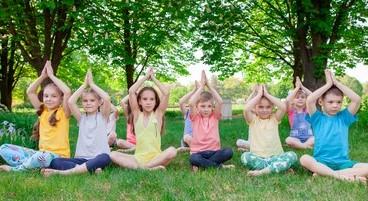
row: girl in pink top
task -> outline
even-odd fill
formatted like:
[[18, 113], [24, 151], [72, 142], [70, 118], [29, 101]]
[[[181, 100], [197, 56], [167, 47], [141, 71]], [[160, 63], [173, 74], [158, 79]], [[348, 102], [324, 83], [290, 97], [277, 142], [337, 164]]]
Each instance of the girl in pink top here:
[[129, 96], [127, 94], [121, 101], [121, 105], [124, 111], [124, 115], [126, 119], [127, 124], [126, 127], [126, 140], [121, 139], [117, 139], [117, 136], [115, 132], [111, 133], [109, 136], [109, 142], [110, 146], [115, 145], [119, 148], [123, 149], [123, 152], [130, 152], [135, 150], [136, 140], [136, 138], [134, 132], [133, 119], [133, 115], [130, 108], [128, 100]]
[[[199, 167], [205, 168], [212, 167], [235, 167], [232, 165], [223, 165], [224, 162], [230, 160], [233, 154], [232, 150], [229, 148], [221, 149], [218, 124], [221, 117], [222, 103], [223, 103], [222, 99], [215, 89], [209, 85], [204, 71], [202, 71], [202, 75], [201, 82], [199, 87], [190, 99], [189, 102], [191, 109], [190, 120], [191, 118], [192, 124], [193, 136], [190, 147], [190, 161], [193, 171], [197, 171]], [[206, 85], [210, 91], [208, 92], [203, 90]], [[216, 102], [214, 107], [214, 101]]]

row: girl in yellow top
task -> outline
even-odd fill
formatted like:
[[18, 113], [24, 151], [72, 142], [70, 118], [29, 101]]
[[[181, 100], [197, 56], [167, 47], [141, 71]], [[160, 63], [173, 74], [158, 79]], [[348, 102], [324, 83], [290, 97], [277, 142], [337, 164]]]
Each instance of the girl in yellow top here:
[[[0, 166], [0, 170], [7, 171], [19, 171], [38, 168], [44, 168], [49, 166], [52, 159], [59, 157], [70, 157], [69, 136], [69, 123], [70, 111], [67, 102], [71, 94], [70, 89], [60, 80], [54, 76], [50, 61], [47, 61], [43, 70], [39, 78], [31, 84], [27, 91], [28, 97], [31, 103], [37, 111], [39, 118], [35, 128], [33, 137], [39, 141], [39, 151], [34, 150], [10, 144], [3, 144], [0, 148], [0, 156], [10, 165], [4, 165]], [[47, 77], [53, 82], [46, 85], [43, 91], [43, 102], [39, 101], [36, 91], [38, 87]]]
[[[257, 176], [265, 174], [282, 172], [288, 170], [297, 160], [297, 155], [293, 152], [288, 152], [284, 153], [279, 136], [278, 125], [286, 111], [286, 105], [279, 99], [269, 94], [264, 85], [262, 85], [257, 87], [256, 91], [256, 95], [247, 102], [244, 107], [244, 117], [249, 126], [249, 132], [250, 152], [243, 153], [241, 157], [241, 162], [252, 171], [247, 172], [249, 176]], [[273, 105], [277, 106], [277, 111], [272, 113]]]
[[[170, 147], [161, 152], [161, 137], [163, 125], [163, 117], [168, 105], [169, 93], [169, 89], [162, 85], [154, 76], [153, 70], [150, 67], [145, 77], [137, 81], [129, 90], [129, 103], [131, 107], [134, 119], [134, 132], [136, 135], [136, 149], [134, 155], [125, 154], [118, 152], [112, 152], [110, 156], [112, 161], [122, 167], [133, 169], [164, 169], [176, 155], [176, 150], [174, 147]], [[161, 96], [159, 97], [156, 91], [151, 87], [143, 87], [137, 95], [138, 88], [144, 83], [144, 81], [151, 79], [157, 86], [161, 92]]]

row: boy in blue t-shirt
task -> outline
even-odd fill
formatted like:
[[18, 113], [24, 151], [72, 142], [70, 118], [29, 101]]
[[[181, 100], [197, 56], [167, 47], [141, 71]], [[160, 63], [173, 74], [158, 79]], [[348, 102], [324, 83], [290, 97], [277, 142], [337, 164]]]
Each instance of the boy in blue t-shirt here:
[[[313, 157], [309, 155], [303, 155], [300, 159], [301, 165], [311, 171], [316, 175], [327, 176], [331, 176], [338, 179], [352, 181], [359, 181], [366, 182], [366, 176], [368, 176], [368, 163], [360, 163], [350, 160], [349, 156], [348, 133], [349, 126], [356, 121], [356, 114], [360, 106], [361, 98], [356, 93], [346, 86], [336, 80], [332, 73], [328, 70], [325, 70], [326, 80], [326, 84], [309, 95], [307, 99], [307, 111], [309, 114], [306, 119], [311, 123], [315, 139], [314, 152]], [[344, 93], [351, 101], [347, 108], [346, 108], [341, 111]], [[323, 111], [321, 111], [316, 108], [317, 99]]]

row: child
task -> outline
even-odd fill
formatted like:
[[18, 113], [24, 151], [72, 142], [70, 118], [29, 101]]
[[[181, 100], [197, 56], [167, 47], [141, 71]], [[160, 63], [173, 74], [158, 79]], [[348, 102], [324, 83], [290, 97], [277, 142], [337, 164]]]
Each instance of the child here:
[[[250, 147], [250, 144], [248, 140], [241, 139], [237, 139], [236, 144], [238, 151], [244, 152], [249, 151]], [[246, 99], [244, 104], [245, 104], [255, 96], [256, 94], [257, 85], [256, 85], [254, 86], [253, 86], [251, 94], [249, 95], [247, 99]], [[250, 111], [254, 113], [254, 110]]]
[[[346, 86], [336, 80], [332, 73], [328, 70], [325, 71], [326, 79], [326, 84], [309, 95], [307, 99], [307, 110], [308, 114], [307, 119], [311, 124], [315, 135], [315, 141], [313, 157], [308, 155], [303, 155], [300, 159], [301, 165], [311, 171], [316, 175], [329, 176], [339, 179], [352, 181], [356, 180], [366, 182], [366, 176], [368, 176], [368, 163], [360, 163], [353, 161], [349, 158], [348, 131], [350, 125], [357, 120], [355, 115], [360, 107], [361, 98], [356, 93]], [[351, 102], [346, 109], [341, 110], [344, 94], [351, 100]], [[323, 111], [321, 111], [316, 108], [316, 104], [317, 100]]]
[[[92, 73], [88, 70], [84, 83], [70, 98], [68, 102], [71, 112], [78, 122], [79, 127], [78, 142], [77, 140], [75, 158], [57, 158], [52, 160], [49, 169], [44, 169], [42, 172], [44, 176], [48, 176], [56, 174], [65, 175], [78, 174], [88, 172], [93, 173], [97, 171], [100, 171], [112, 161], [109, 156], [110, 152], [109, 146], [107, 140], [107, 134], [109, 131], [109, 122], [115, 120], [114, 113], [110, 114], [111, 108], [110, 96], [102, 90], [93, 82]], [[76, 103], [80, 95], [82, 98], [82, 105], [85, 112], [82, 115]], [[86, 89], [89, 85], [90, 89]]]
[[[150, 67], [145, 77], [137, 81], [129, 90], [129, 103], [132, 108], [134, 132], [136, 135], [136, 148], [134, 156], [114, 151], [110, 155], [113, 162], [119, 165], [119, 166], [131, 169], [164, 169], [176, 155], [176, 149], [172, 146], [161, 152], [161, 135], [163, 131], [164, 119], [164, 114], [168, 106], [169, 90], [158, 81], [155, 77], [152, 69]], [[157, 86], [161, 92], [161, 97], [159, 97], [156, 91], [151, 87], [145, 87], [140, 90], [138, 94], [136, 94], [140, 86], [148, 79], [151, 79]]]
[[[284, 153], [279, 136], [278, 126], [286, 110], [285, 104], [277, 98], [269, 94], [264, 85], [259, 85], [256, 90], [257, 94], [245, 104], [244, 111], [244, 116], [246, 121], [249, 125], [249, 132], [250, 152], [243, 153], [241, 157], [241, 162], [252, 171], [247, 172], [249, 176], [257, 176], [265, 174], [282, 172], [288, 170], [297, 160], [297, 155], [293, 152], [288, 152]], [[272, 113], [273, 105], [277, 106], [277, 110], [274, 114]], [[254, 113], [252, 111], [254, 107]]]
[[129, 100], [128, 95], [122, 99], [121, 104], [122, 107], [124, 111], [124, 115], [126, 119], [126, 140], [116, 138], [116, 133], [112, 133], [109, 137], [109, 144], [110, 146], [115, 144], [117, 147], [123, 149], [122, 152], [128, 152], [133, 151], [135, 150], [136, 138], [134, 133], [133, 122], [133, 117], [129, 104], [128, 100]]
[[[60, 80], [54, 76], [50, 61], [47, 60], [39, 78], [28, 87], [27, 94], [31, 103], [36, 110], [39, 117], [38, 121], [35, 125], [34, 138], [39, 142], [39, 151], [34, 150], [14, 145], [4, 144], [0, 147], [0, 154], [2, 157], [9, 165], [4, 165], [0, 166], [0, 170], [7, 171], [21, 171], [39, 168], [44, 168], [49, 166], [52, 159], [59, 157], [70, 157], [69, 136], [69, 122], [70, 112], [67, 101], [71, 93], [69, 88]], [[40, 101], [36, 92], [38, 86], [48, 77], [53, 82], [45, 86], [43, 90], [43, 102]]]
[[[193, 137], [190, 144], [190, 163], [194, 172], [198, 170], [199, 167], [206, 168], [210, 167], [227, 168], [235, 167], [232, 165], [224, 165], [223, 163], [231, 159], [233, 154], [232, 150], [228, 148], [221, 149], [219, 131], [218, 125], [221, 118], [222, 105], [223, 103], [222, 99], [215, 89], [209, 85], [204, 71], [202, 71], [202, 76], [200, 86], [192, 96], [189, 101], [191, 113], [190, 114], [190, 120], [192, 121]], [[205, 86], [207, 86], [210, 92], [203, 91]], [[214, 107], [214, 101], [216, 102]]]
[[190, 118], [189, 119], [190, 114], [190, 110], [187, 106], [186, 104], [198, 88], [198, 83], [199, 82], [195, 81], [195, 88], [191, 91], [182, 97], [179, 101], [179, 106], [184, 118], [184, 128], [183, 137], [181, 140], [181, 147], [177, 149], [179, 150], [177, 151], [185, 151], [189, 150], [189, 147], [191, 143], [192, 137], [192, 126]]
[[311, 127], [308, 121], [304, 120], [307, 114], [306, 109], [306, 97], [312, 93], [309, 90], [303, 86], [298, 76], [295, 85], [296, 87], [292, 92], [286, 99], [286, 103], [288, 115], [289, 123], [291, 128], [290, 132], [290, 136], [285, 139], [286, 143], [291, 147], [299, 149], [313, 148], [314, 139]]

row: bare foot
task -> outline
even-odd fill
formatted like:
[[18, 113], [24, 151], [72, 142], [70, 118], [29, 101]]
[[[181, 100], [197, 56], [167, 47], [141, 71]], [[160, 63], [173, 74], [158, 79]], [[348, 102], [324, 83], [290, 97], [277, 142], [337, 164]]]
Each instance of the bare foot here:
[[147, 168], [147, 169], [152, 171], [157, 170], [166, 170], [165, 166], [159, 165], [160, 166], [150, 167], [152, 168]]
[[101, 168], [97, 168], [95, 171], [95, 174], [99, 174], [102, 173], [102, 169]]
[[190, 148], [188, 147], [178, 147], [177, 150], [177, 152], [186, 152], [190, 151]]
[[222, 168], [227, 169], [231, 169], [235, 168], [235, 165], [231, 164], [225, 165], [223, 163]]
[[53, 175], [57, 173], [58, 170], [50, 169], [41, 169], [41, 173], [44, 177], [48, 177]]
[[197, 166], [192, 165], [192, 172], [194, 172], [194, 173], [199, 171], [199, 167]]
[[115, 151], [117, 151], [123, 153], [130, 153], [135, 151], [135, 150], [134, 146], [133, 148], [125, 149], [119, 149]]
[[256, 170], [252, 171], [248, 171], [247, 175], [250, 176], [259, 176], [263, 174], [261, 171], [262, 170]]
[[239, 146], [237, 150], [240, 152], [248, 152], [249, 150], [250, 149], [240, 147]]
[[335, 178], [343, 181], [354, 182], [359, 182], [365, 184], [367, 184], [367, 178], [365, 177], [354, 175], [353, 176], [349, 175], [337, 174], [335, 177]]
[[10, 172], [11, 171], [11, 167], [7, 165], [0, 165], [0, 171]]

